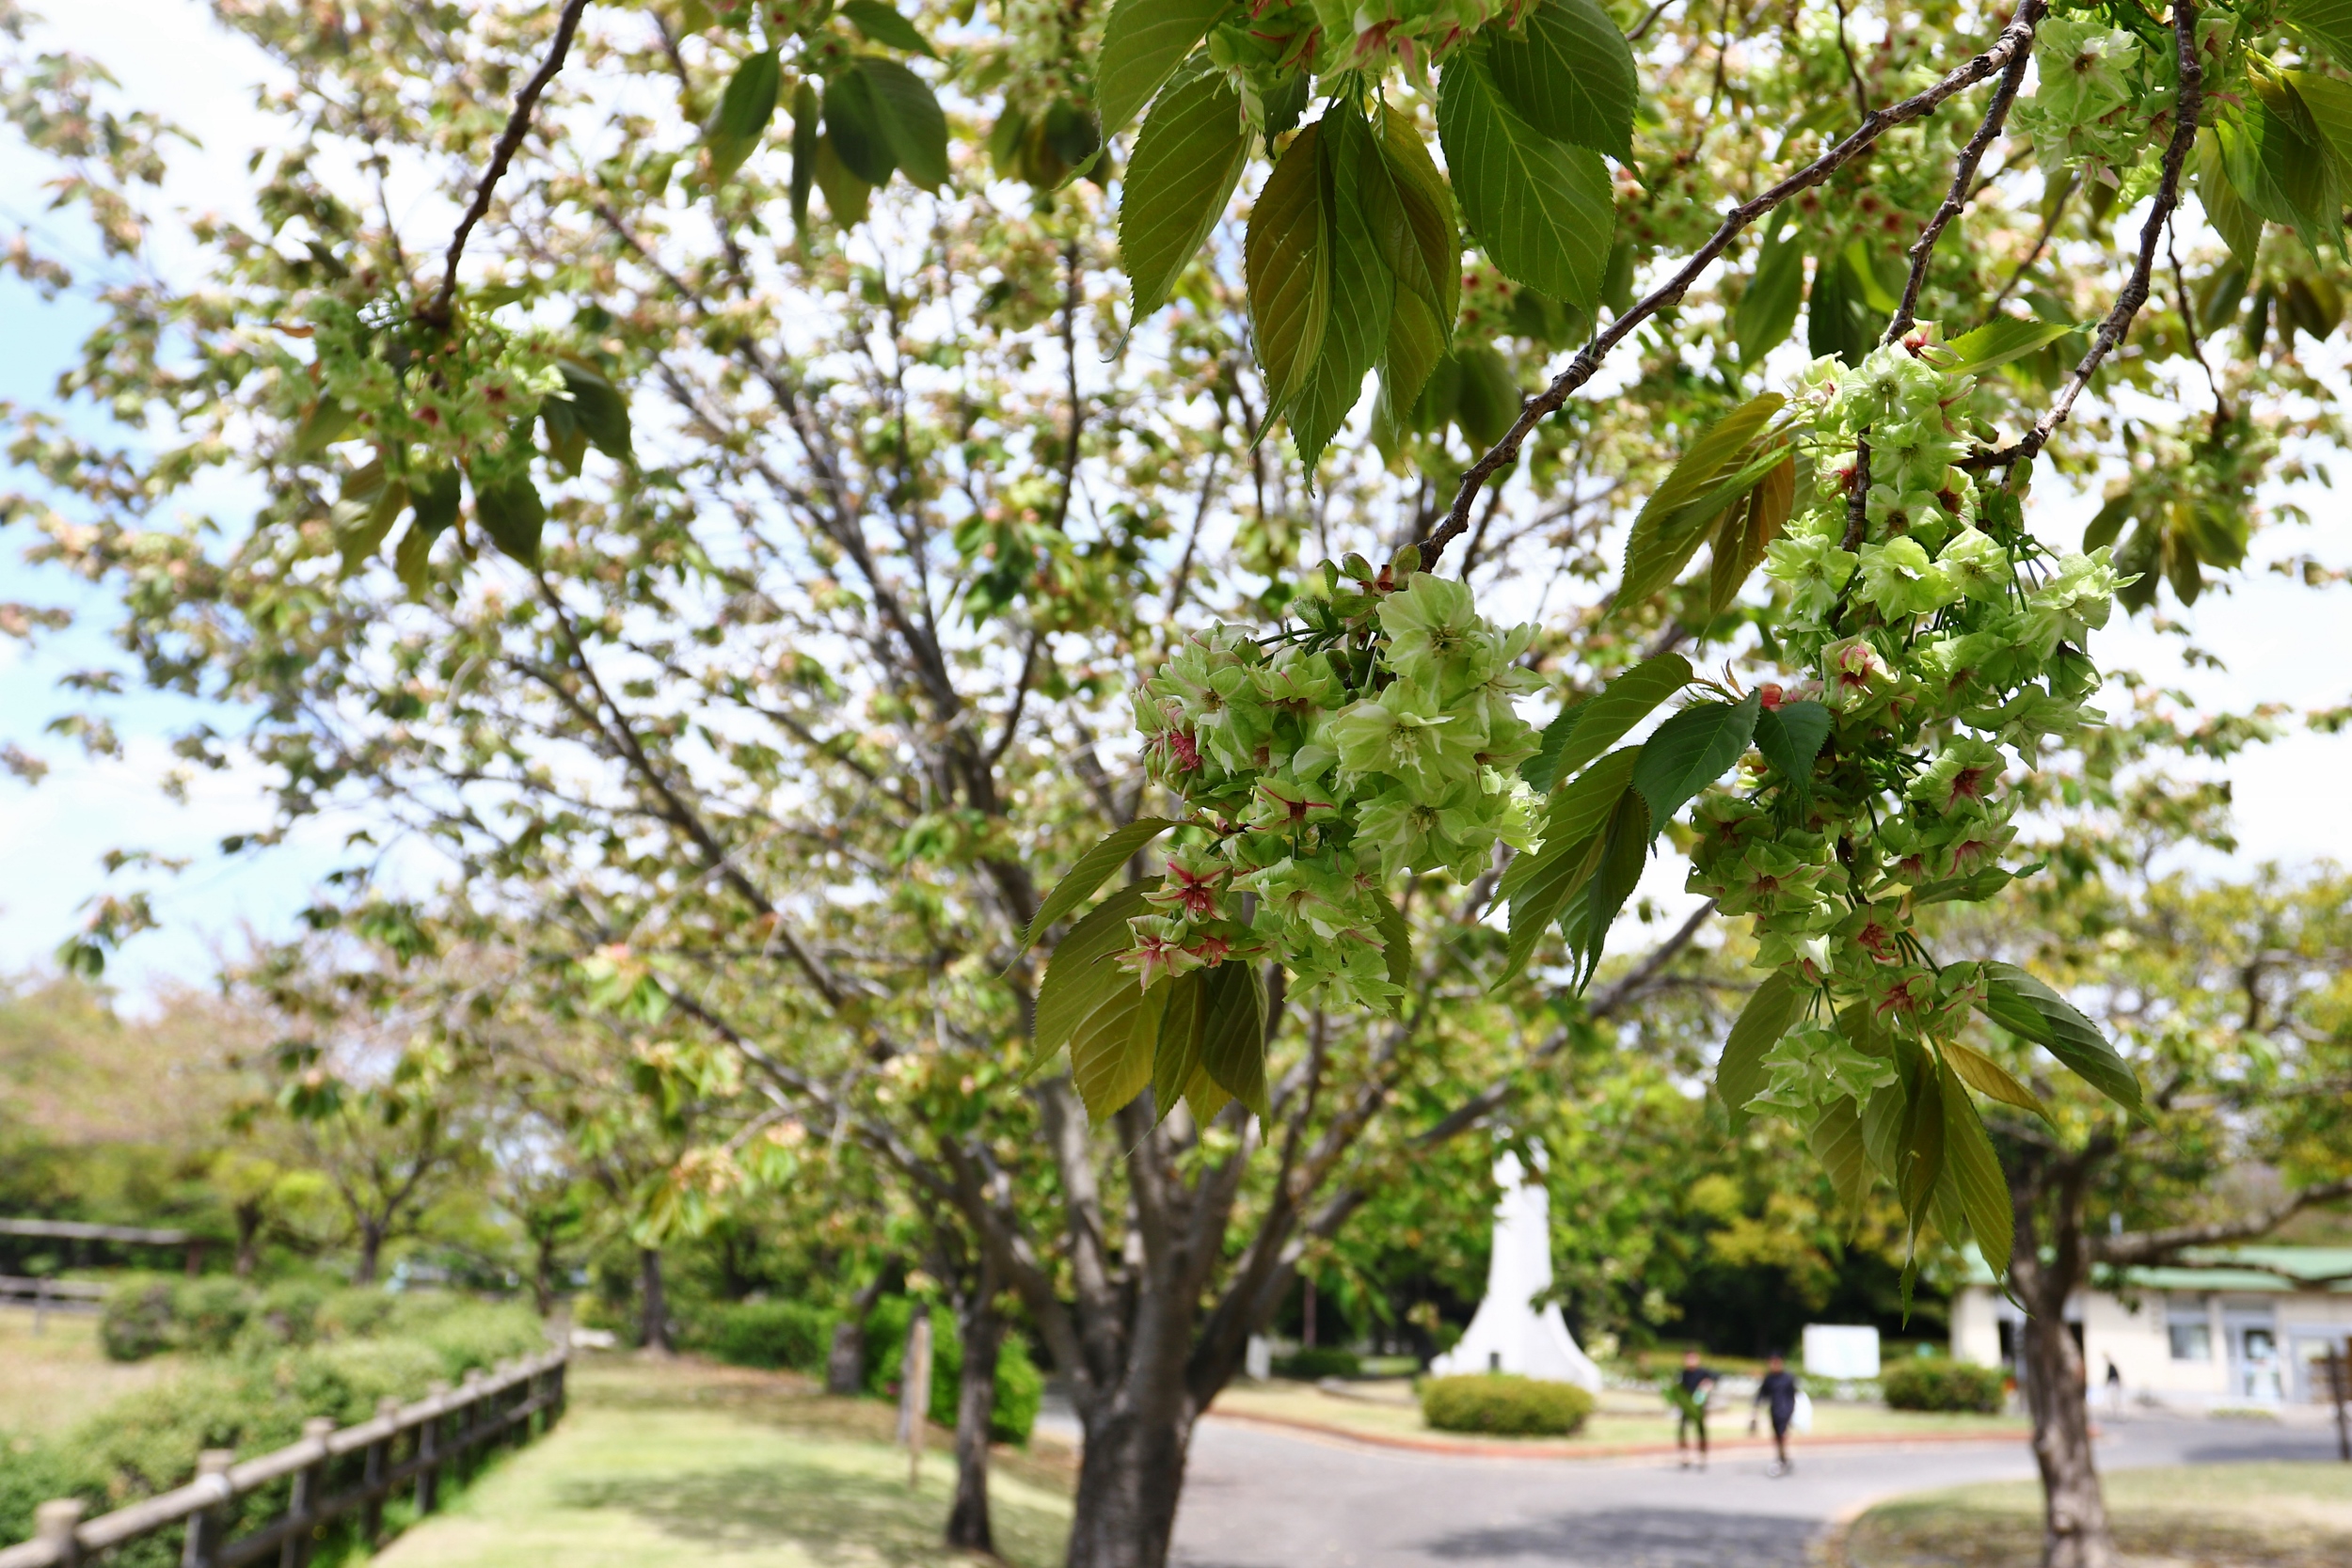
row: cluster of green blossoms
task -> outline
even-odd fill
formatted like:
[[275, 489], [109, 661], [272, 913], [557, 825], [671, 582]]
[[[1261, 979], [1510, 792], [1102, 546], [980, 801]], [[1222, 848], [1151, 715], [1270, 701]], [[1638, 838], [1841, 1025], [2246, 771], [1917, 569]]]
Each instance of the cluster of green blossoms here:
[[337, 411], [336, 439], [347, 435], [373, 441], [390, 478], [401, 479], [511, 457], [529, 463], [529, 424], [549, 396], [565, 396], [565, 378], [549, 345], [530, 336], [509, 333], [470, 312], [448, 329], [422, 320], [390, 296], [358, 304], [336, 295], [321, 295], [305, 311], [312, 326], [319, 408]]
[[[2034, 142], [2043, 169], [2076, 168], [2118, 182], [2138, 166], [2153, 180], [2156, 157], [2168, 140], [2179, 86], [2178, 59], [2171, 33], [2152, 23], [2146, 37], [2114, 27], [2100, 17], [2051, 16], [2041, 24], [2033, 45], [2038, 88], [2014, 107], [2012, 124]], [[2224, 93], [2233, 86], [2226, 72], [2242, 62], [2242, 52], [2231, 49], [2236, 20], [2222, 13], [2199, 19], [2197, 45], [2207, 96]]]
[[1790, 779], [1752, 762], [1739, 790], [1708, 798], [1697, 809], [1690, 888], [1755, 921], [1758, 966], [1781, 972], [1816, 1000], [1813, 1022], [1791, 1030], [1768, 1057], [1773, 1076], [1759, 1102], [1817, 1110], [1888, 1081], [1892, 1066], [1867, 1044], [1894, 1036], [1951, 1039], [1983, 994], [1977, 965], [1938, 966], [1914, 931], [1915, 910], [1938, 901], [1983, 898], [2010, 879], [1997, 863], [2015, 837], [2008, 772], [2101, 716], [2082, 705], [2100, 681], [2081, 644], [2106, 618], [2119, 581], [2104, 549], [2055, 559], [2025, 534], [2014, 496], [1979, 490], [1953, 463], [1964, 449], [1971, 378], [1944, 370], [1955, 358], [1926, 325], [1851, 369], [1826, 357], [1810, 368], [1798, 400], [1817, 437], [1812, 499], [1770, 548], [1764, 568], [1788, 596], [1777, 628], [1785, 657], [1811, 679], [1760, 693], [1767, 710], [1810, 700], [1827, 709], [1828, 731], [1808, 777]]
[[1402, 993], [1390, 968], [1386, 928], [1397, 918], [1382, 888], [1398, 874], [1440, 871], [1467, 882], [1488, 866], [1497, 841], [1524, 847], [1530, 830], [1530, 796], [1517, 770], [1538, 744], [1514, 700], [1540, 684], [1521, 664], [1534, 628], [1498, 629], [1480, 616], [1466, 585], [1413, 571], [1372, 573], [1353, 556], [1346, 576], [1328, 563], [1301, 610], [1306, 626], [1262, 641], [1221, 624], [1189, 639], [1133, 696], [1151, 777], [1183, 798], [1190, 812], [1147, 913], [1131, 920], [1133, 944], [1120, 960], [1148, 988], [1160, 977], [1273, 953], [1291, 970], [1299, 994], [1387, 1010]]

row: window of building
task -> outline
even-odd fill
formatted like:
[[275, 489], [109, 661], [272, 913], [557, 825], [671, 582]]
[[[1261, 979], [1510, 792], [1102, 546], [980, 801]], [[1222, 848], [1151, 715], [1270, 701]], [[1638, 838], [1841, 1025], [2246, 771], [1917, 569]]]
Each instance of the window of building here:
[[2171, 1358], [2178, 1361], [2202, 1362], [2212, 1360], [2211, 1324], [2202, 1321], [2175, 1321], [2168, 1324]]

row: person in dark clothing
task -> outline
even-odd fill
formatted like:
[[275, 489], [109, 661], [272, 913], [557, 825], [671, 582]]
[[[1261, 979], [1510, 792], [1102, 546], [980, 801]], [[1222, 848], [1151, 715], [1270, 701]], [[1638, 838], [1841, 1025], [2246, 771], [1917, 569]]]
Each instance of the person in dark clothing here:
[[[1755, 1402], [1756, 1407], [1769, 1407], [1776, 1453], [1776, 1463], [1772, 1475], [1785, 1475], [1794, 1467], [1788, 1457], [1787, 1436], [1795, 1413], [1799, 1392], [1798, 1381], [1786, 1368], [1785, 1359], [1780, 1354], [1770, 1355], [1766, 1375], [1760, 1380]], [[1756, 1431], [1757, 1418], [1752, 1414], [1749, 1431], [1752, 1434]]]
[[1718, 1383], [1717, 1373], [1702, 1365], [1698, 1351], [1686, 1351], [1677, 1382], [1681, 1397], [1676, 1402], [1678, 1413], [1677, 1438], [1682, 1467], [1689, 1468], [1692, 1463], [1688, 1450], [1689, 1433], [1695, 1427], [1699, 1469], [1706, 1469], [1708, 1453], [1707, 1420], [1708, 1404]]

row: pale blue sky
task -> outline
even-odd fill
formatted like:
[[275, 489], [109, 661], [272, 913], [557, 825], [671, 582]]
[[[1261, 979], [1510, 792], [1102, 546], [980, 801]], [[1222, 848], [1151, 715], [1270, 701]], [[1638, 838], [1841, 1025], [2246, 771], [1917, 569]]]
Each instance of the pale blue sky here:
[[[179, 701], [137, 696], [114, 707], [128, 756], [96, 763], [40, 731], [60, 705], [52, 685], [67, 670], [125, 663], [105, 640], [106, 604], [69, 580], [22, 564], [25, 533], [0, 539], [0, 599], [72, 605], [86, 615], [79, 629], [32, 651], [0, 641], [0, 737], [48, 756], [56, 769], [38, 789], [0, 776], [0, 973], [43, 963], [104, 880], [101, 859], [110, 847], [140, 847], [194, 860], [160, 902], [167, 928], [133, 943], [114, 973], [135, 995], [164, 975], [200, 982], [246, 926], [283, 932], [351, 821], [323, 826], [262, 861], [224, 863], [213, 847], [222, 835], [263, 827], [267, 809], [252, 774], [199, 777], [185, 805], [166, 800], [153, 783], [167, 761], [164, 737], [193, 710]], [[192, 0], [51, 0], [55, 40], [106, 60], [134, 101], [199, 131], [206, 147], [183, 158], [170, 195], [189, 208], [240, 203], [246, 151], [267, 128], [250, 105], [265, 62], [217, 30]], [[2183, 616], [2199, 646], [2228, 658], [2228, 670], [2183, 669], [2179, 640], [2119, 623], [2094, 648], [2108, 669], [2132, 668], [2190, 690], [2201, 703], [2237, 706], [2268, 700], [2305, 708], [2352, 700], [2352, 641], [2343, 590], [2316, 594], [2256, 570]], [[2352, 861], [2352, 816], [2340, 808], [2352, 769], [2352, 738], [2301, 735], [2240, 762], [2233, 770], [2247, 866], [2258, 859]], [[20, 284], [0, 278], [0, 399], [40, 402], [90, 317], [72, 304], [44, 305]], [[11, 146], [0, 144], [0, 234], [31, 218], [82, 257], [71, 222], [44, 217], [40, 170]], [[2280, 531], [2261, 545], [2265, 559], [2306, 549], [2336, 561], [2352, 554], [2343, 499], [2314, 484], [2299, 498], [2319, 522], [2312, 531]], [[2076, 531], [2092, 502], [2073, 501], [2046, 491], [2037, 500], [2037, 526], [2058, 537]], [[1655, 893], [1679, 883], [1679, 871], [1659, 867]]]

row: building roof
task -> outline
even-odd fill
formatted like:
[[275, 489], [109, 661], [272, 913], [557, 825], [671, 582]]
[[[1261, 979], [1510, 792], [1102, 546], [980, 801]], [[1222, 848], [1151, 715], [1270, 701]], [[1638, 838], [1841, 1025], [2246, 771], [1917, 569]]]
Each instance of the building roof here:
[[[2153, 1267], [2136, 1267], [2123, 1270], [2124, 1284], [2137, 1290], [2201, 1292], [2274, 1293], [2319, 1291], [2352, 1294], [2352, 1248], [2285, 1245], [2247, 1245], [2188, 1250], [2176, 1263]], [[1967, 1251], [1963, 1283], [1991, 1287], [1997, 1282], [1973, 1245]]]

